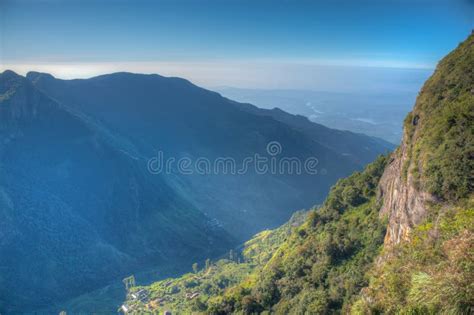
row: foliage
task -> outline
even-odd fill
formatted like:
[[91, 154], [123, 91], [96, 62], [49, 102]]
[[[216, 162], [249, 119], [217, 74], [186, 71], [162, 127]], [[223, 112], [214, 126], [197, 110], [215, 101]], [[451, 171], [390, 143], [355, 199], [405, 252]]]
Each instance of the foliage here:
[[466, 196], [474, 189], [474, 127], [472, 123], [474, 119], [474, 51], [474, 33], [455, 50], [441, 61], [432, 77], [426, 82], [419, 95], [413, 112], [408, 115], [405, 121], [405, 131], [407, 139], [408, 153], [409, 158], [404, 167], [405, 172], [410, 171], [418, 187], [430, 192], [436, 196], [445, 200], [457, 200]]
[[[232, 250], [223, 258], [214, 263], [206, 258], [204, 270], [198, 270], [198, 263], [192, 264], [193, 273], [185, 274], [178, 278], [172, 278], [163, 280], [146, 287], [136, 287], [133, 292], [145, 289], [149, 292], [149, 298], [144, 302], [135, 300], [130, 297], [126, 303], [136, 312], [145, 312], [151, 310], [155, 312], [162, 312], [166, 310], [172, 310], [179, 313], [193, 313], [208, 312], [219, 313], [219, 309], [224, 313], [229, 313], [222, 306], [224, 300], [221, 295], [229, 288], [227, 299], [231, 298], [231, 291], [240, 296], [249, 290], [245, 288], [254, 286], [255, 270], [266, 263], [271, 258], [271, 254], [287, 239], [291, 232], [303, 223], [307, 216], [307, 212], [300, 211], [295, 213], [287, 223], [277, 229], [263, 231], [247, 242], [240, 251]], [[242, 303], [242, 309], [251, 310], [256, 305], [252, 299], [244, 299]], [[238, 284], [240, 285], [239, 292], [232, 288]]]
[[410, 242], [403, 243], [393, 248], [386, 249], [382, 257], [386, 258], [371, 273], [370, 285], [353, 308], [354, 313], [376, 313], [380, 312], [410, 314], [469, 314], [474, 308], [474, 211], [472, 200], [465, 208], [451, 207], [441, 214], [435, 222], [428, 222], [417, 227]]
[[205, 313], [217, 314], [241, 313], [246, 314], [272, 312], [281, 313], [323, 313], [337, 310], [341, 308], [347, 309], [349, 304], [367, 282], [364, 275], [379, 251], [385, 233], [383, 220], [379, 220], [375, 191], [376, 185], [383, 171], [386, 158], [381, 156], [363, 172], [357, 173], [337, 183], [331, 191], [326, 203], [320, 208], [311, 212], [304, 224], [293, 229], [283, 242], [275, 240], [284, 238], [284, 233], [263, 232], [247, 243], [243, 252], [246, 259], [254, 265], [252, 272], [239, 284], [225, 290], [220, 294], [208, 299]]

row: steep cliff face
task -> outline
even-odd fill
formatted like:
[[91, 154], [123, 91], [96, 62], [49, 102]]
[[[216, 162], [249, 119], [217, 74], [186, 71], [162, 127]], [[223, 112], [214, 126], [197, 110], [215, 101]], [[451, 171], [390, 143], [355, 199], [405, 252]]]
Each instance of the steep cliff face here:
[[386, 245], [395, 244], [408, 239], [411, 229], [425, 219], [429, 213], [429, 207], [431, 202], [451, 203], [467, 196], [473, 189], [473, 134], [472, 125], [474, 109], [474, 33], [459, 47], [443, 59], [430, 79], [426, 82], [419, 95], [413, 111], [406, 118], [404, 126], [404, 137], [401, 145], [393, 154], [379, 185], [378, 198], [382, 203], [381, 216], [388, 216], [389, 220], [385, 241]]
[[388, 217], [389, 221], [386, 234], [384, 241], [385, 245], [396, 244], [403, 240], [407, 240], [412, 228], [423, 221], [427, 214], [427, 202], [436, 199], [432, 194], [418, 190], [415, 185], [415, 180], [412, 174], [403, 175], [405, 165], [410, 164], [409, 152], [410, 140], [405, 133], [402, 144], [392, 155], [381, 179], [379, 184], [378, 197], [382, 203], [382, 207], [379, 214], [383, 217]]

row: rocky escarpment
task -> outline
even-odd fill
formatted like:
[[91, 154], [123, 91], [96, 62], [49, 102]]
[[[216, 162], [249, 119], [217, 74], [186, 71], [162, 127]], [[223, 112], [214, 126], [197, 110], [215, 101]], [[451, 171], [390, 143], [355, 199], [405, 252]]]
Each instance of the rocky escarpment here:
[[403, 240], [407, 239], [413, 227], [421, 222], [429, 213], [429, 203], [435, 201], [443, 204], [452, 204], [470, 194], [474, 186], [474, 138], [472, 126], [474, 119], [474, 32], [451, 53], [441, 61], [433, 75], [425, 84], [420, 92], [413, 110], [407, 117], [404, 124], [404, 136], [401, 146], [394, 152], [379, 184], [378, 197], [382, 204], [380, 216], [388, 216], [389, 222], [384, 244], [396, 244]]
[[402, 145], [393, 153], [381, 179], [379, 183], [378, 197], [382, 204], [380, 215], [388, 217], [389, 221], [384, 242], [386, 245], [399, 243], [400, 241], [408, 239], [411, 229], [425, 218], [427, 214], [427, 202], [436, 199], [433, 195], [427, 192], [416, 189], [415, 180], [412, 174], [404, 174], [404, 169], [411, 163], [409, 155], [411, 145], [409, 136], [405, 133]]

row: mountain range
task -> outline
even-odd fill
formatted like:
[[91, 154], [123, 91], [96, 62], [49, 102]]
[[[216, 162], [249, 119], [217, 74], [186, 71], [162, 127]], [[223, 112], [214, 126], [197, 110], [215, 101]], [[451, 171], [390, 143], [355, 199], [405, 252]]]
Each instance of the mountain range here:
[[[62, 80], [45, 73], [30, 72], [24, 77], [7, 70], [0, 75], [0, 313], [14, 313], [32, 311], [50, 306], [95, 289], [138, 270], [153, 268], [168, 270], [200, 260], [217, 257], [263, 229], [276, 227], [289, 219], [293, 210], [323, 201], [330, 187], [340, 178], [362, 168], [377, 156], [394, 148], [391, 144], [379, 139], [349, 132], [330, 129], [277, 109], [267, 110], [229, 100], [214, 92], [203, 89], [183, 79], [127, 73], [116, 73], [82, 80]], [[158, 174], [150, 171], [150, 161], [157, 156], [158, 151], [170, 158], [195, 160], [201, 158], [212, 160], [231, 157], [240, 166], [245, 158], [258, 154], [268, 157], [306, 159], [317, 158], [317, 174], [259, 173], [252, 168], [242, 174], [185, 174], [176, 169]], [[277, 144], [278, 153], [267, 151], [269, 143]]]

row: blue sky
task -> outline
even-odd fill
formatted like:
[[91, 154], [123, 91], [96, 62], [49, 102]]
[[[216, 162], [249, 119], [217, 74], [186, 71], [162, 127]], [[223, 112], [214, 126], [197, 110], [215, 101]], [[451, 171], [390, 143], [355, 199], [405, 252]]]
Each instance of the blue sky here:
[[[316, 88], [316, 83], [306, 82], [314, 78], [321, 81], [321, 72], [327, 73], [331, 68], [343, 78], [344, 69], [356, 67], [364, 78], [364, 68], [405, 69], [417, 69], [425, 76], [441, 57], [451, 50], [469, 34], [474, 25], [474, 0], [444, 0], [330, 1], [205, 1], [123, 1], [1, 0], [0, 5], [0, 67], [13, 69], [21, 73], [31, 69], [51, 72], [59, 77], [84, 77], [112, 71], [157, 72], [166, 75], [185, 76], [206, 86], [226, 85], [269, 88]], [[304, 69], [305, 75], [298, 78], [298, 69]]]

